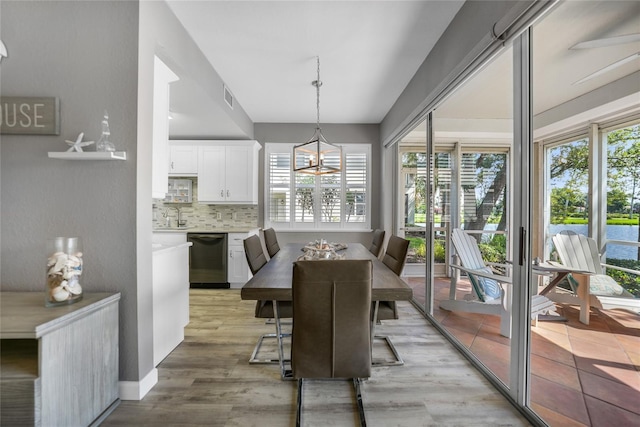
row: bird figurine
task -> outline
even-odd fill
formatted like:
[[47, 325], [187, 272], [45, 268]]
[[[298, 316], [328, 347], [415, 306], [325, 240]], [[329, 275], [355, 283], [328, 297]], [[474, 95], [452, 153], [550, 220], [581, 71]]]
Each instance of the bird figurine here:
[[82, 131], [78, 136], [76, 140], [74, 141], [66, 140], [65, 142], [71, 147], [66, 151], [69, 152], [75, 151], [79, 152], [83, 152], [82, 146], [83, 147], [85, 147], [90, 145], [94, 143], [94, 141], [82, 141], [84, 134]]

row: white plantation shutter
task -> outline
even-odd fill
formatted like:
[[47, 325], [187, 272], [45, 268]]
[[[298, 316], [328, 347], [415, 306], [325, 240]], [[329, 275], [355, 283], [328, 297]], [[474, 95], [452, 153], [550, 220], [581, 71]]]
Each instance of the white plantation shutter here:
[[291, 153], [272, 153], [267, 156], [268, 168], [268, 198], [267, 196], [269, 210], [267, 217], [272, 223], [288, 223], [290, 219], [291, 191]]
[[[370, 163], [370, 146], [362, 144], [343, 144], [342, 172], [336, 174], [314, 175], [292, 172], [293, 144], [276, 144], [266, 143], [265, 148], [265, 160], [267, 164], [265, 174], [265, 228], [272, 227], [279, 229], [339, 229], [343, 228], [358, 229], [370, 229], [369, 185]], [[339, 166], [341, 159], [336, 155], [327, 155], [323, 161], [333, 166]]]
[[350, 223], [364, 223], [367, 219], [367, 207], [368, 203], [367, 193], [368, 161], [367, 153], [345, 153], [345, 222]]

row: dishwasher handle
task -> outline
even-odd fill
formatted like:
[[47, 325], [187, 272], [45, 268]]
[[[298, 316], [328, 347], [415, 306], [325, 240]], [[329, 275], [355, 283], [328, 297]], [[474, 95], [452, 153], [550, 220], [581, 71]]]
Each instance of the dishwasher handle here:
[[193, 240], [198, 240], [207, 242], [210, 241], [215, 241], [222, 240], [226, 239], [226, 234], [218, 234], [209, 233], [205, 234], [189, 234], [188, 236], [188, 240], [192, 241]]

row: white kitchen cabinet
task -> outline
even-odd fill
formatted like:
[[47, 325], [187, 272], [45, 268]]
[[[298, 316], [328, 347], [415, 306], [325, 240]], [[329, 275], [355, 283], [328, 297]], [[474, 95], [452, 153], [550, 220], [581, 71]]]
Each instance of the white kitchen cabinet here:
[[256, 229], [246, 233], [228, 233], [228, 264], [227, 280], [230, 284], [230, 288], [240, 288], [248, 281], [251, 276], [244, 249], [243, 240], [253, 234], [260, 232]]
[[198, 171], [198, 147], [194, 145], [188, 145], [189, 141], [169, 141], [169, 175], [178, 176], [196, 176]]
[[167, 175], [168, 177], [168, 159], [169, 153], [168, 142], [169, 126], [168, 121], [170, 94], [170, 88], [169, 84], [178, 80], [178, 76], [174, 73], [158, 57], [154, 57], [153, 107], [152, 155], [152, 198], [157, 199], [164, 199], [168, 186]]
[[153, 360], [156, 367], [184, 338], [184, 328], [189, 322], [189, 249], [190, 243], [186, 242], [186, 234], [154, 233], [153, 256], [153, 276], [152, 280], [153, 298]]
[[261, 146], [255, 141], [215, 141], [199, 146], [198, 157], [198, 201], [202, 203], [215, 204], [258, 204], [258, 152]]

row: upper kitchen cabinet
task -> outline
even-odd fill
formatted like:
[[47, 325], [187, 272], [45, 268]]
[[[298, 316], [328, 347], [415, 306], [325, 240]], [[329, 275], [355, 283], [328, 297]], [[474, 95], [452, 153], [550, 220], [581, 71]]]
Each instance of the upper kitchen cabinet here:
[[196, 176], [198, 171], [198, 146], [193, 145], [193, 141], [181, 141], [173, 140], [169, 142], [169, 176]]
[[258, 153], [261, 145], [256, 141], [216, 141], [199, 146], [198, 157], [198, 201], [202, 203], [215, 204], [258, 204]]

